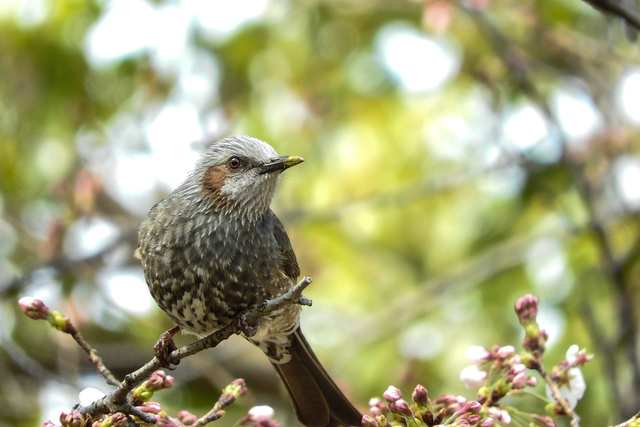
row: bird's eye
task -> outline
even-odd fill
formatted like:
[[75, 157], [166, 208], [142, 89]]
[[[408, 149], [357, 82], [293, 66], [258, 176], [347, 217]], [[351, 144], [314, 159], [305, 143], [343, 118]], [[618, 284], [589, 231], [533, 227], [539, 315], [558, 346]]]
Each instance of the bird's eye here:
[[229, 159], [228, 164], [230, 168], [235, 169], [241, 166], [242, 165], [242, 161], [238, 158], [237, 157], [233, 157]]

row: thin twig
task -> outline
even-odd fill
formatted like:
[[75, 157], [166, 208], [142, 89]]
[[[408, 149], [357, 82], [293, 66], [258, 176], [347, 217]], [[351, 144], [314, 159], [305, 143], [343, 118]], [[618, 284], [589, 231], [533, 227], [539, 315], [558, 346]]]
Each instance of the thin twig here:
[[631, 417], [630, 419], [613, 427], [626, 427], [635, 426], [638, 419], [640, 419], [640, 413], [638, 413]]
[[571, 407], [565, 398], [563, 398], [561, 393], [557, 382], [552, 380], [544, 367], [543, 368], [541, 357], [540, 360], [540, 368], [537, 370], [545, 382], [551, 392], [554, 401], [561, 407], [564, 412], [569, 418], [571, 427], [579, 427], [580, 423], [580, 418], [577, 414]]
[[224, 409], [232, 404], [237, 400], [239, 396], [245, 395], [247, 391], [244, 380], [238, 379], [228, 386], [225, 389], [223, 393], [210, 411], [202, 417], [195, 421], [190, 427], [201, 427], [213, 421], [220, 419], [225, 413]]
[[120, 383], [110, 370], [107, 367], [102, 359], [98, 354], [98, 352], [87, 343], [74, 325], [67, 318], [67, 327], [62, 331], [71, 335], [76, 342], [87, 354], [91, 362], [96, 368], [99, 373], [106, 381], [109, 385], [118, 386]]
[[98, 354], [84, 339], [71, 320], [62, 313], [56, 310], [52, 310], [45, 305], [43, 301], [32, 297], [23, 297], [18, 302], [25, 315], [35, 320], [45, 320], [56, 329], [62, 332], [69, 334], [88, 355], [90, 360], [96, 367], [98, 371], [106, 380], [111, 385], [118, 385], [119, 382], [106, 366]]

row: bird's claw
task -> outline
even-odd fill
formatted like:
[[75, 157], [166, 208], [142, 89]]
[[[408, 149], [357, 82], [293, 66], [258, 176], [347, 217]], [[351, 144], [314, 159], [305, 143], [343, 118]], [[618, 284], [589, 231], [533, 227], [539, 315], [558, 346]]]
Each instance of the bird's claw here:
[[179, 360], [174, 363], [171, 360], [171, 353], [178, 348], [173, 341], [173, 336], [181, 329], [178, 325], [161, 334], [154, 346], [154, 352], [161, 366], [162, 367], [169, 370], [174, 370], [175, 366], [179, 364]]
[[250, 326], [247, 322], [246, 317], [249, 312], [250, 311], [246, 310], [237, 315], [234, 320], [234, 330], [235, 334], [243, 333], [246, 337], [250, 337], [256, 334], [257, 328], [253, 326]]

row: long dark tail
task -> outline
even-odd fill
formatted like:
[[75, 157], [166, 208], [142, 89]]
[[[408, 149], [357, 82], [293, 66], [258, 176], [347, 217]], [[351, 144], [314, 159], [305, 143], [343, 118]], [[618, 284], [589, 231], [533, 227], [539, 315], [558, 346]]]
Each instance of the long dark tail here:
[[308, 344], [299, 328], [292, 334], [290, 350], [291, 360], [283, 364], [272, 363], [287, 388], [298, 418], [301, 423], [308, 427], [322, 427], [361, 426], [362, 415], [349, 401], [339, 389], [322, 366]]

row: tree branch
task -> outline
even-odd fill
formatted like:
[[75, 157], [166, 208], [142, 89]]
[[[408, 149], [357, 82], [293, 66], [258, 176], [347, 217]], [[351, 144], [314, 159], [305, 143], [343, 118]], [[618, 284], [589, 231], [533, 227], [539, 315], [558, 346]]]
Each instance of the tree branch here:
[[[90, 405], [74, 408], [83, 415], [89, 414], [94, 418], [100, 415], [119, 412], [137, 417], [146, 422], [156, 422], [154, 417], [141, 411], [132, 405], [127, 399], [128, 394], [145, 379], [161, 367], [160, 359], [155, 357], [133, 373], [128, 374], [115, 390]], [[311, 305], [311, 300], [301, 295], [312, 281], [311, 276], [306, 276], [290, 290], [280, 296], [262, 303], [257, 307], [246, 314], [244, 319], [249, 326], [254, 326], [259, 319], [289, 304]], [[231, 323], [208, 336], [174, 351], [169, 356], [169, 361], [175, 364], [184, 358], [209, 348], [215, 347], [235, 333], [237, 328]], [[218, 406], [214, 412], [220, 410]]]

